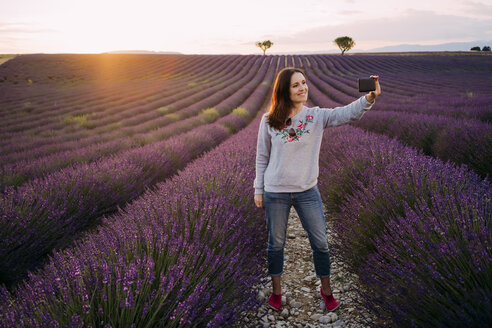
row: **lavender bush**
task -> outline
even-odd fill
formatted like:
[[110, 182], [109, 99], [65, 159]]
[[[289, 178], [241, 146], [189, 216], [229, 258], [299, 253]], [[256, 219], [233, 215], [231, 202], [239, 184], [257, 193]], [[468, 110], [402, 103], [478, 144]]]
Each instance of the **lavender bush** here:
[[330, 85], [326, 90], [327, 94], [340, 92], [355, 97], [359, 94], [356, 88], [358, 77], [367, 77], [372, 74], [380, 75], [384, 82], [383, 89], [384, 96], [378, 99], [378, 110], [400, 111], [449, 116], [460, 119], [467, 118], [476, 119], [491, 123], [492, 113], [490, 105], [492, 97], [490, 85], [491, 79], [488, 73], [491, 69], [492, 62], [486, 57], [460, 56], [451, 56], [447, 58], [437, 55], [429, 54], [425, 56], [406, 56], [386, 54], [382, 56], [368, 55], [355, 55], [343, 58], [331, 55], [298, 56], [308, 59], [312, 67], [313, 74], [309, 74], [309, 79], [313, 75]]
[[[25, 124], [33, 124], [29, 119], [21, 125], [13, 123], [12, 127], [22, 131], [21, 135], [17, 134], [4, 136], [6, 141], [15, 138], [16, 143], [7, 142], [1, 148], [3, 154], [36, 148], [42, 148], [34, 153], [41, 154], [48, 152], [53, 152], [53, 147], [47, 148], [48, 144], [55, 144], [59, 148], [61, 142], [77, 140], [88, 145], [95, 142], [94, 134], [98, 138], [105, 138], [104, 134], [113, 133], [111, 140], [115, 138], [114, 133], [115, 128], [129, 128], [135, 124], [162, 117], [162, 113], [158, 109], [164, 106], [173, 106], [172, 112], [191, 105], [204, 98], [213, 95], [215, 91], [219, 90], [236, 78], [234, 74], [239, 72], [241, 67], [237, 62], [233, 62], [234, 66], [228, 67], [229, 61], [224, 61], [215, 74], [215, 79], [211, 82], [205, 83], [191, 89], [187, 84], [190, 80], [184, 80], [184, 84], [173, 80], [173, 82], [179, 84], [171, 89], [167, 84], [172, 83], [167, 81], [158, 88], [150, 86], [154, 91], [160, 93], [160, 97], [151, 102], [137, 105], [133, 103], [120, 105], [103, 103], [93, 107], [85, 106], [79, 110], [68, 107], [69, 112], [73, 115], [88, 113], [96, 113], [97, 120], [91, 121], [87, 129], [72, 131], [64, 131], [63, 128], [75, 128], [61, 123], [58, 115], [52, 125], [42, 121], [36, 121], [35, 129], [26, 129]], [[55, 136], [41, 137], [36, 134], [46, 130], [57, 130]], [[20, 155], [12, 154], [14, 156], [2, 157], [2, 161], [11, 162]], [[118, 91], [124, 93], [128, 86], [124, 86]], [[222, 77], [220, 69], [229, 71]], [[80, 96], [87, 97], [84, 92]], [[33, 141], [33, 134], [37, 136]], [[87, 137], [93, 137], [86, 141]]]
[[352, 123], [355, 126], [397, 138], [404, 143], [423, 150], [424, 154], [440, 158], [444, 161], [450, 160], [459, 164], [466, 164], [478, 174], [483, 177], [490, 176], [492, 172], [492, 125], [480, 121], [468, 119], [455, 120], [451, 117], [388, 111], [369, 111], [362, 120]]
[[349, 263], [350, 270], [358, 274], [365, 288], [359, 290], [363, 297], [365, 306], [378, 312], [381, 318], [391, 320], [400, 327], [412, 327], [433, 326], [438, 327], [485, 326], [491, 319], [491, 289], [489, 275], [492, 268], [492, 233], [490, 226], [492, 211], [490, 200], [492, 193], [492, 185], [465, 167], [460, 167], [423, 155], [414, 149], [402, 146], [395, 140], [363, 132], [351, 127], [327, 130], [325, 137], [331, 143], [323, 148], [320, 160], [320, 188], [334, 217], [335, 227], [340, 239], [333, 248]]
[[5, 221], [1, 231], [0, 252], [2, 259], [0, 266], [2, 282], [10, 283], [23, 277], [25, 270], [37, 267], [49, 251], [55, 247], [63, 247], [82, 231], [96, 225], [101, 214], [110, 212], [141, 194], [146, 188], [171, 175], [205, 150], [210, 149], [228, 137], [230, 133], [219, 124], [204, 126], [177, 137], [132, 150], [113, 158], [59, 171], [44, 179], [36, 179], [15, 190], [10, 187], [0, 199], [0, 210]]
[[[35, 159], [27, 159], [18, 163], [10, 163], [0, 168], [2, 175], [0, 179], [0, 187], [11, 185], [19, 185], [28, 180], [55, 171], [73, 163], [90, 162], [117, 152], [162, 140], [187, 131], [204, 123], [202, 115], [190, 115], [199, 111], [202, 106], [216, 104], [215, 108], [219, 109], [221, 117], [229, 113], [231, 109], [240, 105], [257, 89], [268, 70], [273, 71], [274, 66], [267, 62], [257, 71], [252, 71], [237, 83], [230, 87], [237, 88], [236, 84], [242, 87], [239, 93], [233, 91], [237, 89], [228, 90], [228, 97], [220, 101], [221, 95], [217, 94], [208, 98], [206, 103], [199, 102], [180, 111], [181, 119], [174, 123], [170, 118], [166, 121], [156, 120], [148, 124], [142, 124], [127, 130], [129, 135], [118, 139], [118, 143], [114, 141], [115, 136], [107, 142], [101, 142], [100, 138], [91, 138], [92, 142], [88, 147], [83, 148], [79, 146], [76, 151], [66, 151]], [[261, 103], [251, 109], [255, 112], [260, 107]], [[262, 91], [263, 99], [266, 91]], [[190, 111], [185, 115], [183, 111]], [[138, 131], [146, 131], [139, 134]], [[94, 144], [97, 139], [98, 143]]]
[[266, 278], [264, 246], [266, 242], [266, 233], [261, 211], [256, 208], [251, 200], [251, 190], [243, 186], [253, 184], [257, 124], [253, 124], [214, 150], [194, 162], [170, 180], [159, 185], [155, 191], [150, 191], [114, 216], [107, 218], [98, 231], [87, 235], [72, 249], [54, 253], [49, 262], [43, 269], [29, 275], [29, 279], [12, 292], [4, 288], [0, 290], [1, 325], [5, 327], [77, 327], [81, 326], [128, 327], [165, 327], [188, 326], [221, 327], [239, 321], [243, 311], [253, 309], [259, 305], [253, 286]]
[[[367, 112], [361, 122], [379, 114], [379, 124], [372, 127], [407, 141], [442, 159], [456, 161], [483, 173], [489, 170], [490, 74], [490, 60], [485, 56], [405, 56], [384, 54], [344, 56], [323, 55], [301, 56], [213, 56], [116, 56], [102, 71], [95, 69], [99, 60], [108, 61], [108, 56], [23, 55], [0, 67], [0, 145], [3, 170], [32, 161], [53, 151], [52, 161], [71, 163], [71, 159], [86, 161], [15, 188], [6, 189], [0, 199], [2, 226], [0, 234], [0, 280], [6, 282], [44, 263], [47, 264], [19, 284], [0, 288], [0, 326], [226, 326], [241, 319], [240, 312], [257, 307], [252, 288], [263, 276], [264, 227], [250, 197], [252, 180], [256, 123], [168, 181], [100, 223], [103, 215], [124, 205], [204, 152], [243, 128], [265, 104], [275, 72], [291, 64], [305, 69], [310, 89], [309, 106], [336, 107], [357, 98], [356, 77], [378, 74], [385, 83], [375, 111]], [[490, 322], [490, 240], [490, 183], [463, 167], [424, 156], [421, 152], [384, 137], [347, 127], [328, 130], [321, 160], [320, 186], [341, 241], [333, 248], [361, 278], [364, 304], [399, 327], [437, 326], [482, 326]], [[169, 138], [170, 126], [182, 132], [205, 122], [216, 120], [212, 125]], [[25, 166], [6, 178], [14, 180], [16, 172], [41, 174], [43, 169]], [[74, 148], [93, 147], [82, 152], [56, 156]], [[392, 116], [408, 118], [403, 126], [392, 123]], [[207, 117], [201, 110], [211, 107]], [[114, 140], [127, 140], [119, 146]]]

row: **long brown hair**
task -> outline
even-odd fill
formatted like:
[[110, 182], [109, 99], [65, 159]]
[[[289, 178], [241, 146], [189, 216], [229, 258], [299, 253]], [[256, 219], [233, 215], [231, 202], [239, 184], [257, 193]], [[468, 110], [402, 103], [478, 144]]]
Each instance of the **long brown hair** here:
[[290, 84], [292, 75], [297, 72], [304, 74], [304, 72], [300, 69], [292, 67], [286, 67], [279, 72], [275, 81], [271, 103], [268, 113], [268, 123], [273, 129], [281, 130], [285, 126], [285, 122], [293, 106], [293, 103], [290, 98]]

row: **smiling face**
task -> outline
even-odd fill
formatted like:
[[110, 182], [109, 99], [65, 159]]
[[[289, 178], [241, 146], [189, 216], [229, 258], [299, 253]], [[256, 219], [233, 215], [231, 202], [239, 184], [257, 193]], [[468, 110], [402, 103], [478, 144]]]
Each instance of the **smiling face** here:
[[307, 101], [308, 95], [308, 87], [306, 81], [306, 80], [303, 74], [298, 72], [296, 72], [291, 76], [290, 89], [289, 87], [291, 101], [295, 104], [300, 103], [304, 103]]

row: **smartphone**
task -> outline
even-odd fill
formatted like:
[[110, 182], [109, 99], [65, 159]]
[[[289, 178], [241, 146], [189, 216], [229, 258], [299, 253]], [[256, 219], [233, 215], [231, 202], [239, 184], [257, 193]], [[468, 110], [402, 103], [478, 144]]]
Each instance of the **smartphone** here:
[[362, 79], [358, 79], [358, 88], [359, 92], [375, 91], [376, 90], [375, 79], [371, 78], [360, 78]]

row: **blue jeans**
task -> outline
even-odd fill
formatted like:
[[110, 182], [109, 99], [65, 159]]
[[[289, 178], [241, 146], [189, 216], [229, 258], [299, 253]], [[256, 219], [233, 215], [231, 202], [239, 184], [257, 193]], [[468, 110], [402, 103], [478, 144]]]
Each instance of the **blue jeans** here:
[[330, 259], [326, 231], [326, 226], [321, 197], [317, 186], [315, 186], [303, 192], [282, 193], [264, 192], [263, 201], [267, 221], [268, 235], [267, 257], [268, 261], [268, 271], [271, 276], [278, 276], [283, 273], [284, 251], [288, 219], [291, 207], [293, 206], [298, 214], [303, 227], [307, 232], [313, 255], [315, 271], [318, 278], [325, 278], [330, 276]]

